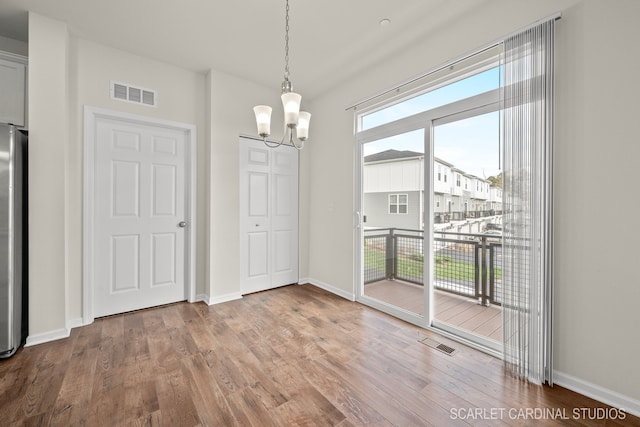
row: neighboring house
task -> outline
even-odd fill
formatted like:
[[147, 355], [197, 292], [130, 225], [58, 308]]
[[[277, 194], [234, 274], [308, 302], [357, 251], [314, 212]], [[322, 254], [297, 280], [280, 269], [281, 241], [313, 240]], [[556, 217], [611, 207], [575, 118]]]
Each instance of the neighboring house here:
[[434, 158], [434, 191], [433, 210], [435, 214], [451, 212], [454, 201], [453, 189], [455, 185], [455, 180], [456, 174], [454, 165], [438, 158]]
[[497, 212], [501, 212], [503, 204], [502, 197], [502, 192], [503, 194], [502, 188], [491, 185], [489, 188], [489, 197], [488, 206], [490, 210]]
[[[363, 185], [365, 226], [369, 228], [399, 228], [419, 230], [424, 228], [424, 154], [408, 150], [402, 151], [391, 149], [364, 157]], [[465, 219], [469, 217], [483, 217], [491, 215], [502, 208], [501, 188], [492, 189], [490, 181], [464, 172], [445, 160], [434, 158], [433, 173], [433, 202], [434, 222], [439, 223]]]
[[470, 202], [468, 206], [467, 212], [483, 212], [489, 210], [487, 204], [489, 197], [489, 192], [490, 182], [486, 180], [473, 175], [468, 175], [470, 183]]
[[422, 214], [424, 207], [424, 169], [423, 164], [424, 154], [411, 151], [388, 150], [364, 157], [363, 185], [365, 226], [369, 228], [388, 228], [421, 229], [423, 221]]

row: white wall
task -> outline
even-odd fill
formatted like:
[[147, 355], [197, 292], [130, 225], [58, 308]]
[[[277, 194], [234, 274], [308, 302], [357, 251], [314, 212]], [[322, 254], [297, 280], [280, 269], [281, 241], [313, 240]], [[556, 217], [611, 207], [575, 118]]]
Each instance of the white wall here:
[[[256, 135], [255, 117], [253, 111], [253, 105], [264, 104], [274, 106], [271, 131], [273, 139], [280, 139], [282, 135], [283, 114], [280, 108], [276, 108], [281, 102], [278, 82], [271, 88], [262, 87], [227, 74], [211, 70], [207, 77], [207, 94], [210, 99], [210, 151], [208, 159], [209, 170], [210, 199], [208, 205], [211, 220], [210, 241], [207, 247], [209, 268], [207, 284], [207, 292], [213, 303], [240, 297], [239, 208], [239, 135]], [[309, 144], [313, 145], [314, 131], [312, 127]], [[305, 108], [312, 108], [310, 103], [303, 99]], [[301, 236], [304, 235], [305, 226], [301, 220]], [[301, 171], [305, 166], [304, 156], [301, 161]], [[302, 261], [307, 258], [304, 251], [301, 256]], [[301, 238], [301, 248], [307, 244]], [[299, 191], [304, 191], [304, 182]]]
[[[30, 115], [36, 119], [31, 125], [31, 171], [33, 175], [31, 186], [31, 242], [32, 248], [30, 313], [32, 318], [29, 336], [32, 343], [63, 336], [72, 327], [80, 324], [82, 313], [82, 233], [83, 109], [85, 105], [197, 125], [198, 134], [197, 267], [197, 294], [212, 303], [239, 296], [239, 249], [238, 148], [239, 134], [255, 134], [254, 105], [264, 103], [278, 106], [281, 102], [277, 88], [264, 88], [214, 70], [205, 75], [108, 47], [92, 41], [68, 36], [65, 23], [32, 14], [30, 20], [31, 67], [30, 72]], [[158, 107], [154, 108], [111, 100], [109, 90], [110, 79], [158, 90]], [[274, 138], [279, 138], [277, 123], [283, 122], [282, 113], [274, 109]], [[301, 257], [303, 266], [307, 257], [303, 248]]]
[[240, 292], [239, 231], [239, 159], [238, 154], [239, 134], [254, 135], [255, 122], [252, 107], [263, 102], [278, 105], [271, 98], [277, 99], [277, 94], [229, 75], [212, 70], [208, 74], [211, 108], [211, 130], [209, 166], [210, 170], [210, 181], [209, 206], [211, 221], [208, 261], [210, 265], [209, 280], [206, 284], [212, 303], [238, 297]]
[[[640, 59], [637, 49], [630, 49], [640, 38], [637, 18], [640, 14], [640, 2], [633, 0], [617, 0], [612, 2], [586, 1], [565, 11], [563, 20], [558, 24], [557, 87], [556, 193], [555, 242], [556, 315], [555, 342], [556, 369], [562, 372], [640, 400], [640, 370], [637, 365], [640, 343], [636, 326], [640, 324], [640, 277], [638, 273], [640, 228], [628, 226], [628, 218], [621, 212], [639, 212], [640, 200], [621, 183], [637, 182], [637, 167], [640, 151], [637, 135], [638, 96], [640, 92]], [[594, 208], [594, 195], [616, 203], [612, 211]]]
[[34, 14], [29, 14], [30, 59], [28, 76], [29, 92], [29, 124], [30, 128], [28, 145], [29, 159], [29, 333], [54, 333], [66, 329], [66, 248], [65, 187], [66, 147], [68, 140], [68, 73], [67, 69], [68, 47], [68, 37], [66, 24]]
[[453, 25], [417, 40], [405, 50], [314, 101], [316, 116], [314, 142], [308, 153], [313, 160], [308, 171], [310, 202], [309, 278], [346, 295], [354, 293], [353, 222], [354, 201], [352, 186], [346, 184], [354, 181], [353, 111], [344, 111], [345, 106], [450, 60], [559, 11], [564, 15], [558, 25], [557, 62], [556, 219], [555, 262], [556, 298], [554, 335], [556, 368], [565, 384], [583, 391], [595, 390], [602, 395], [619, 393], [640, 407], [640, 370], [636, 368], [640, 345], [635, 328], [640, 322], [640, 281], [637, 270], [640, 229], [627, 227], [622, 217], [593, 208], [593, 194], [606, 194], [608, 199], [620, 201], [620, 207], [628, 212], [640, 211], [640, 199], [629, 194], [625, 186], [610, 186], [611, 182], [634, 182], [636, 164], [640, 154], [636, 128], [639, 64], [637, 51], [628, 47], [640, 38], [640, 31], [634, 21], [640, 14], [640, 3], [634, 0], [598, 1], [522, 1], [492, 0], [474, 13], [459, 17]]
[[0, 36], [0, 51], [4, 51], [24, 56], [28, 56], [28, 44], [22, 41]]
[[[72, 136], [69, 145], [68, 171], [71, 176], [68, 189], [70, 224], [82, 224], [83, 111], [84, 105], [196, 125], [197, 129], [197, 183], [198, 193], [196, 217], [198, 230], [203, 230], [206, 224], [205, 207], [205, 146], [204, 123], [205, 118], [204, 103], [205, 76], [160, 62], [144, 58], [83, 39], [71, 38], [70, 49], [70, 132]], [[70, 305], [69, 318], [73, 319], [81, 315], [81, 304], [82, 240], [81, 228], [74, 226], [69, 238], [72, 250], [69, 267]], [[156, 90], [158, 103], [155, 108], [110, 99], [110, 84], [112, 80]], [[204, 233], [197, 233], [196, 281], [201, 284], [204, 280]]]
[[[30, 322], [29, 335], [31, 343], [63, 334], [72, 326], [78, 325], [82, 316], [82, 233], [83, 109], [85, 105], [197, 125], [198, 133], [198, 228], [203, 231], [206, 223], [205, 140], [204, 131], [205, 109], [205, 75], [147, 59], [89, 41], [67, 36], [66, 24], [30, 13], [29, 27], [30, 47], [29, 91], [30, 139], [29, 143], [30, 189]], [[110, 99], [110, 83], [111, 79], [158, 90], [158, 105], [155, 109]], [[198, 233], [197, 283], [204, 284], [204, 233]]]

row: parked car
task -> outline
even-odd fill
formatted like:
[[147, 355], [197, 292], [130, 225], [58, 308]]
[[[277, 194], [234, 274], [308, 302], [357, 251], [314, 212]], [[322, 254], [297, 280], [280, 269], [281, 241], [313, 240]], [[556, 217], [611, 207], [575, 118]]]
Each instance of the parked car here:
[[502, 231], [496, 230], [488, 230], [483, 233], [484, 236], [486, 236], [486, 240], [487, 244], [492, 243], [502, 243]]
[[485, 227], [485, 231], [495, 230], [500, 231], [502, 231], [502, 224], [492, 223], [487, 223]]

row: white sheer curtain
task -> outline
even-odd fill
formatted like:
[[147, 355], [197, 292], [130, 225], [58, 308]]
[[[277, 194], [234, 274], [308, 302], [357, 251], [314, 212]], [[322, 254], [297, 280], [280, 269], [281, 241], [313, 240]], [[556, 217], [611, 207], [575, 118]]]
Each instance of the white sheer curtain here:
[[516, 376], [537, 383], [553, 383], [552, 370], [553, 250], [553, 102], [554, 38], [555, 18], [511, 37], [504, 42], [504, 193], [506, 198], [504, 222], [503, 272], [503, 326], [504, 358], [507, 369]]

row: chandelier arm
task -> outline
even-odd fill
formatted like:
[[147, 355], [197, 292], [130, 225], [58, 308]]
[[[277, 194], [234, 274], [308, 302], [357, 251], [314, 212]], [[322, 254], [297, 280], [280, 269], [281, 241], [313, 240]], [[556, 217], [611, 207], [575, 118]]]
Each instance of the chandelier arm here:
[[286, 142], [281, 145], [294, 148], [298, 150], [300, 150], [303, 148], [302, 145], [298, 145], [295, 141], [290, 142], [292, 143]]
[[269, 141], [265, 138], [264, 137], [263, 141], [266, 146], [270, 148], [276, 148], [280, 146], [284, 142], [273, 142]]
[[283, 132], [283, 135], [280, 145], [287, 145], [287, 141], [286, 141], [288, 134], [290, 138], [291, 133], [291, 129], [285, 124]]
[[[302, 140], [298, 138], [294, 139], [292, 139], [292, 146], [296, 148], [297, 150], [301, 150], [303, 148], [304, 144], [304, 140]], [[297, 141], [299, 141], [299, 145], [298, 143]]]

